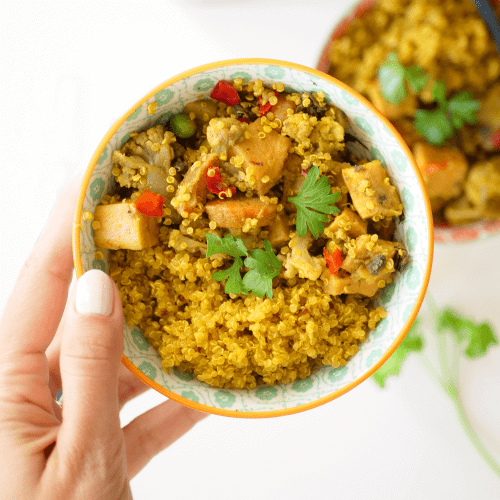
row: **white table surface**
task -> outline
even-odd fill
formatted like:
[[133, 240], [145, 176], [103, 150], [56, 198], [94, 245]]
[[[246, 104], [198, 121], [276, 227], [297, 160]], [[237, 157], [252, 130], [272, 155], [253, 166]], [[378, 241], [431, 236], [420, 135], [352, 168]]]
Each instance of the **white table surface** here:
[[[1, 143], [0, 240], [0, 308], [1, 312], [22, 264], [33, 247], [61, 187], [84, 169], [107, 128], [145, 93], [170, 76], [203, 63], [237, 57], [270, 57], [314, 66], [327, 34], [351, 3], [340, 0], [280, 1], [237, 1], [165, 0], [142, 2], [0, 2], [0, 139]], [[410, 357], [398, 378], [390, 379], [382, 390], [370, 379], [334, 402], [304, 413], [272, 419], [246, 420], [210, 416], [182, 439], [160, 454], [131, 482], [135, 500], [186, 499], [250, 500], [322, 498], [363, 499], [410, 499], [491, 500], [500, 498], [500, 480], [483, 462], [462, 431], [450, 400], [436, 387], [415, 356]], [[448, 304], [477, 321], [488, 320], [500, 334], [500, 237], [480, 243], [437, 247], [430, 290], [438, 304]], [[500, 463], [500, 346], [495, 346], [484, 358], [462, 363], [460, 388], [468, 414], [481, 438]], [[165, 397], [151, 391], [126, 406], [122, 414], [124, 424]]]

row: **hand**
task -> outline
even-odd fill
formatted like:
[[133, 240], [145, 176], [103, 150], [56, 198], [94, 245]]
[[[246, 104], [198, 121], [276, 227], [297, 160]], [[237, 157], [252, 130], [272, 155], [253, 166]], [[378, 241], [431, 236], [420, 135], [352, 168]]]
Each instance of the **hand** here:
[[[143, 468], [152, 457], [172, 443], [206, 415], [168, 400], [138, 417], [121, 430], [118, 412], [126, 402], [148, 389], [121, 364], [123, 316], [119, 293], [113, 281], [101, 271], [90, 271], [80, 278], [68, 299], [73, 270], [71, 240], [72, 217], [80, 182], [78, 178], [61, 196], [46, 227], [20, 274], [0, 322], [0, 499], [33, 500], [78, 499], [121, 500], [132, 499], [128, 481]], [[55, 396], [62, 387], [64, 391], [63, 410], [55, 402]]]

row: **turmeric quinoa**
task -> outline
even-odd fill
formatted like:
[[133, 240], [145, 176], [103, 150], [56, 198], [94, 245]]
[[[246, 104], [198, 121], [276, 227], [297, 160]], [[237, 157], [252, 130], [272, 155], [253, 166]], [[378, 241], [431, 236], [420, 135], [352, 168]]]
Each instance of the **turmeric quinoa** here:
[[[329, 51], [330, 66], [329, 73], [349, 85], [368, 98], [396, 127], [410, 147], [423, 176], [433, 211], [435, 221], [456, 224], [472, 223], [481, 220], [500, 220], [500, 57], [492, 39], [472, 0], [378, 0], [366, 14], [350, 23], [343, 35], [332, 41]], [[472, 118], [442, 144], [431, 144], [416, 126], [417, 112], [434, 110], [439, 107], [436, 101], [448, 100], [460, 93], [462, 97], [467, 91], [478, 103], [477, 117]], [[379, 71], [390, 54], [394, 54], [405, 69], [418, 67], [429, 77], [428, 84], [416, 92], [408, 85], [407, 96], [398, 105], [384, 99], [380, 84]], [[435, 89], [444, 83], [446, 95], [437, 99]], [[496, 2], [495, 11], [500, 17], [500, 3]], [[448, 107], [447, 120], [454, 126]], [[450, 127], [449, 123], [440, 123], [445, 127]], [[438, 124], [435, 117], [432, 125]]]
[[110, 274], [119, 288], [126, 322], [138, 326], [161, 357], [163, 368], [188, 372], [214, 387], [251, 389], [260, 384], [289, 383], [306, 377], [319, 365], [344, 366], [386, 313], [373, 302], [379, 290], [391, 282], [408, 255], [402, 244], [392, 240], [396, 221], [404, 207], [381, 162], [355, 158], [346, 151], [344, 141], [345, 114], [325, 101], [324, 93], [286, 92], [280, 82], [267, 89], [260, 80], [245, 82], [239, 78], [231, 82], [218, 82], [210, 96], [186, 104], [182, 112], [172, 116], [166, 126], [159, 125], [131, 135], [130, 140], [112, 155], [116, 192], [104, 196], [95, 211], [93, 224], [96, 247], [109, 249]]

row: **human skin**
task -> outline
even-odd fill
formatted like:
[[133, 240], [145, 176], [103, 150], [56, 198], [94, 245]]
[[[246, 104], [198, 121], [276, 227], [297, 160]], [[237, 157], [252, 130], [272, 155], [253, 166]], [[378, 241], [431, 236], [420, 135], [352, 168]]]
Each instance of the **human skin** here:
[[[185, 407], [168, 400], [141, 415], [121, 429], [118, 413], [125, 403], [149, 389], [121, 364], [123, 316], [119, 293], [113, 281], [101, 271], [91, 271], [91, 276], [84, 275], [70, 292], [73, 270], [71, 239], [72, 219], [81, 179], [76, 179], [59, 197], [47, 225], [19, 275], [0, 322], [0, 499], [33, 500], [127, 500], [132, 498], [129, 482], [150, 460], [204, 418], [205, 414]], [[102, 305], [94, 296], [100, 292], [107, 301], [107, 310], [98, 310]], [[64, 394], [62, 410], [55, 402], [56, 395], [61, 388]]]

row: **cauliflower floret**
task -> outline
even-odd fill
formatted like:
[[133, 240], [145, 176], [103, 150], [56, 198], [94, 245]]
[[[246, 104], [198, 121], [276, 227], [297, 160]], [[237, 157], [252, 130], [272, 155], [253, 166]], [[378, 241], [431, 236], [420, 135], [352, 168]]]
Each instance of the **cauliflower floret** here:
[[315, 126], [313, 131], [310, 136], [311, 141], [316, 150], [325, 153], [332, 153], [344, 150], [344, 129], [332, 116], [324, 116]]
[[326, 268], [326, 263], [324, 258], [320, 256], [317, 257], [311, 256], [308, 250], [312, 242], [313, 238], [309, 230], [304, 237], [300, 237], [295, 233], [293, 234], [289, 245], [292, 251], [287, 256], [285, 263], [285, 267], [284, 278], [291, 279], [297, 275], [301, 278], [306, 278], [312, 280], [317, 280]]
[[306, 113], [297, 113], [288, 117], [283, 123], [282, 133], [288, 136], [296, 141], [300, 144], [304, 144], [306, 147], [310, 146], [310, 142], [309, 138], [317, 122], [317, 118], [309, 115]]
[[[169, 183], [167, 179], [171, 162], [175, 155], [171, 143], [175, 141], [175, 136], [170, 132], [165, 132], [162, 126], [158, 125], [136, 135], [129, 139], [121, 149], [113, 152], [112, 161], [114, 165], [113, 172], [116, 182], [123, 187], [142, 189], [147, 189], [166, 196], [168, 184], [173, 184], [173, 181]], [[175, 181], [174, 190], [177, 182]]]
[[244, 132], [248, 125], [247, 123], [241, 122], [234, 118], [231, 117], [227, 118], [215, 118], [211, 119], [207, 128], [207, 140], [214, 153], [218, 154], [227, 154], [227, 150], [237, 142], [244, 137]]
[[299, 144], [294, 151], [302, 156], [312, 152], [319, 151], [323, 153], [333, 153], [344, 149], [344, 129], [342, 125], [336, 121], [333, 116], [323, 116], [318, 122], [318, 119], [305, 113], [295, 113], [287, 118], [283, 124], [282, 133], [297, 141]]
[[174, 157], [174, 152], [171, 143], [176, 141], [175, 135], [169, 131], [165, 131], [161, 125], [158, 125], [138, 134], [129, 140], [123, 147], [121, 151], [125, 154], [131, 156], [131, 155], [140, 157], [150, 164], [155, 165], [168, 171], [171, 162]]

